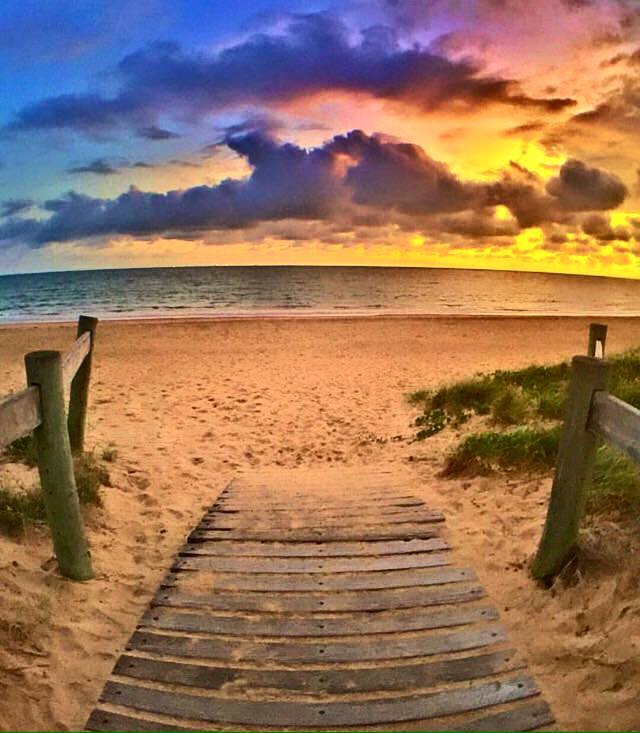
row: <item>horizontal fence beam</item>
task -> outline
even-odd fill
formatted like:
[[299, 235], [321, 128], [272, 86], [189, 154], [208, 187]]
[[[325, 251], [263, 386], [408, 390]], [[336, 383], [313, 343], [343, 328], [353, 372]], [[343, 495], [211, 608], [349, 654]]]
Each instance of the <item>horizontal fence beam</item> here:
[[32, 386], [0, 400], [0, 451], [14, 441], [32, 432], [41, 422], [40, 396], [38, 387]]
[[599, 391], [594, 393], [588, 429], [593, 433], [624, 453], [635, 461], [640, 462], [640, 410], [604, 391]]
[[69, 350], [65, 352], [62, 358], [63, 378], [65, 389], [68, 393], [71, 383], [81, 365], [82, 365], [91, 348], [91, 333], [85, 332], [76, 340]]

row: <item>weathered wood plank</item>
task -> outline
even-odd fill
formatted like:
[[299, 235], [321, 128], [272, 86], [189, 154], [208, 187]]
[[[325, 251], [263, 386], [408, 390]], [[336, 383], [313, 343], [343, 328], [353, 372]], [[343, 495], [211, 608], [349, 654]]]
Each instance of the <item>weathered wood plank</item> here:
[[[464, 582], [474, 579], [474, 574], [471, 569], [459, 568], [418, 568], [407, 570], [392, 570], [377, 572], [343, 573], [329, 574], [322, 573], [289, 575], [276, 573], [216, 573], [202, 581], [202, 586], [217, 590], [243, 590], [268, 592], [272, 593], [291, 591], [301, 592], [344, 591], [419, 587]], [[163, 584], [170, 587], [180, 580], [180, 570], [189, 570], [183, 567], [178, 570], [176, 574], [168, 574]], [[177, 563], [193, 563], [207, 558], [182, 558]]]
[[584, 510], [586, 490], [595, 457], [596, 437], [588, 428], [593, 393], [605, 388], [609, 366], [604, 360], [583, 356], [575, 356], [572, 360], [571, 374], [564, 422], [562, 428], [547, 514], [542, 534], [536, 554], [530, 567], [532, 575], [537, 579], [549, 578], [558, 573], [573, 553], [577, 541], [579, 526]]
[[[387, 507], [381, 507], [376, 504], [369, 504], [365, 506], [361, 506], [360, 510], [349, 508], [342, 511], [337, 506], [325, 507], [317, 507], [312, 510], [314, 515], [323, 519], [329, 519], [349, 517], [378, 517], [417, 516], [416, 512], [420, 512], [426, 508], [424, 504], [414, 507], [400, 507], [392, 505]], [[257, 520], [265, 518], [275, 521], [282, 521], [286, 519], [307, 519], [311, 510], [293, 507], [275, 510], [266, 508], [240, 509], [221, 507], [212, 507], [205, 516], [227, 516]]]
[[68, 394], [71, 383], [76, 373], [86, 357], [89, 353], [91, 346], [91, 333], [85, 332], [78, 338], [74, 342], [70, 348], [63, 354], [62, 359], [63, 381], [65, 388]]
[[221, 528], [212, 529], [205, 527], [198, 526], [190, 536], [189, 541], [227, 539], [290, 542], [332, 542], [349, 541], [353, 542], [375, 540], [428, 539], [438, 536], [439, 532], [438, 525], [428, 524], [426, 525], [402, 525], [398, 527], [390, 528], [385, 527], [330, 529], [326, 530], [296, 529], [282, 530], [241, 528], [243, 529]]
[[449, 549], [448, 543], [440, 537], [429, 539], [411, 539], [392, 541], [328, 542], [317, 543], [311, 542], [304, 543], [268, 541], [259, 542], [218, 540], [184, 544], [179, 555], [203, 555], [233, 557], [285, 558], [304, 557], [341, 557], [378, 556], [421, 553]]
[[124, 655], [117, 662], [113, 672], [117, 675], [156, 682], [196, 687], [206, 690], [215, 690], [231, 684], [251, 690], [269, 689], [318, 694], [323, 693], [335, 695], [353, 692], [372, 692], [388, 690], [414, 690], [425, 689], [444, 683], [459, 682], [522, 669], [524, 665], [513, 650], [502, 650], [431, 662], [406, 660], [402, 664], [368, 667], [305, 669], [288, 670], [284, 669], [270, 669], [267, 675], [264, 669], [203, 665]]
[[361, 556], [357, 557], [325, 558], [321, 557], [293, 558], [269, 558], [202, 556], [181, 556], [174, 563], [172, 570], [202, 570], [220, 572], [247, 573], [266, 573], [289, 574], [367, 572], [416, 568], [438, 567], [452, 564], [451, 553], [438, 553], [432, 552], [397, 555], [386, 555], [382, 557]]
[[161, 589], [154, 598], [152, 605], [163, 605], [186, 608], [206, 608], [216, 611], [251, 611], [292, 613], [313, 612], [367, 611], [442, 605], [476, 600], [486, 595], [482, 586], [459, 583], [439, 586], [402, 589], [331, 593], [298, 593], [232, 592], [218, 591], [208, 594], [191, 594], [178, 592], [171, 588]]
[[91, 714], [85, 727], [89, 731], [103, 731], [113, 733], [130, 733], [134, 730], [138, 733], [150, 733], [170, 731], [178, 733], [187, 732], [191, 733], [206, 730], [202, 727], [187, 727], [165, 723], [155, 720], [151, 720], [118, 713], [98, 707]]
[[348, 528], [368, 530], [373, 527], [386, 527], [395, 528], [399, 525], [406, 525], [419, 526], [442, 522], [444, 517], [438, 512], [424, 512], [408, 515], [389, 517], [382, 514], [375, 516], [351, 516], [327, 518], [321, 517], [312, 512], [305, 517], [301, 516], [288, 516], [274, 520], [266, 516], [253, 521], [249, 518], [225, 514], [214, 514], [204, 517], [199, 526], [203, 528], [219, 529], [228, 528], [237, 530], [254, 528], [274, 530], [295, 528], [327, 531]]
[[601, 438], [625, 454], [636, 462], [640, 462], [640, 410], [604, 391], [598, 391], [593, 395], [592, 408], [589, 423], [589, 429]]
[[277, 614], [263, 614], [253, 617], [234, 615], [230, 616], [192, 613], [181, 613], [158, 607], [147, 611], [140, 621], [142, 627], [182, 632], [248, 636], [323, 637], [330, 636], [374, 634], [423, 630], [451, 627], [497, 620], [497, 613], [494, 608], [485, 606], [463, 606], [450, 609], [433, 611], [420, 608], [371, 613], [345, 613], [332, 617], [325, 615], [285, 616]]
[[14, 441], [30, 433], [41, 423], [40, 396], [38, 387], [33, 386], [0, 399], [0, 451]]
[[211, 722], [222, 722], [253, 725], [322, 727], [369, 725], [425, 719], [478, 709], [538, 695], [539, 691], [530, 677], [517, 676], [501, 681], [471, 685], [464, 688], [413, 696], [345, 702], [316, 702], [254, 701], [207, 697], [141, 687], [109, 681], [106, 685], [101, 701], [125, 706], [144, 711]]
[[320, 497], [316, 497], [308, 499], [270, 499], [266, 497], [244, 497], [233, 495], [228, 497], [224, 496], [219, 497], [211, 508], [237, 509], [242, 511], [263, 509], [269, 512], [299, 510], [335, 510], [338, 506], [347, 510], [356, 510], [367, 503], [373, 503], [382, 508], [388, 508], [392, 507], [409, 509], [424, 506], [424, 502], [419, 498], [411, 496], [401, 498], [389, 496], [378, 497], [374, 496], [366, 496], [355, 498], [343, 498], [338, 502]]
[[467, 721], [462, 725], [443, 729], [442, 730], [473, 732], [491, 731], [495, 733], [508, 733], [512, 731], [531, 731], [554, 723], [554, 717], [548, 704], [543, 699], [530, 704], [513, 708], [499, 713], [491, 714], [482, 717]]
[[38, 386], [40, 397], [41, 422], [34, 431], [41, 489], [58, 565], [63, 576], [76, 580], [87, 580], [93, 578], [92, 562], [76, 487], [73, 462], [67, 427], [62, 373], [61, 354], [57, 351], [29, 352], [25, 357], [27, 380], [30, 386]]
[[[547, 703], [541, 700], [529, 703], [520, 704], [500, 713], [490, 714], [464, 721], [453, 724], [442, 723], [421, 725], [413, 730], [440, 732], [449, 731], [453, 733], [492, 731], [496, 733], [508, 733], [512, 731], [532, 731], [554, 723], [553, 715]], [[179, 733], [186, 732], [203, 731], [207, 729], [204, 724], [200, 727], [185, 727], [174, 724], [170, 725], [156, 720], [150, 720], [129, 716], [98, 708], [92, 714], [87, 725], [87, 731], [107, 731], [117, 733], [129, 733], [133, 731], [148, 733], [155, 731], [175, 731]]]
[[417, 632], [410, 636], [392, 635], [369, 638], [365, 645], [360, 638], [346, 641], [327, 639], [320, 641], [301, 641], [294, 639], [283, 641], [247, 641], [243, 639], [226, 640], [217, 637], [207, 638], [180, 636], [148, 631], [135, 631], [127, 645], [126, 649], [177, 657], [223, 660], [239, 662], [312, 664], [342, 662], [361, 662], [426, 656], [464, 651], [488, 646], [505, 640], [505, 631], [497, 624], [491, 624], [478, 630], [441, 633]]

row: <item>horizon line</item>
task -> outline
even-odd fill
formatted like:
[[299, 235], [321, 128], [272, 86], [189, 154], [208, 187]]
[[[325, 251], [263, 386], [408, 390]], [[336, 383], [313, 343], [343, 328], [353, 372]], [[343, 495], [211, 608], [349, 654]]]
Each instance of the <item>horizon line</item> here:
[[0, 278], [5, 277], [72, 273], [105, 272], [169, 269], [245, 268], [292, 268], [375, 269], [416, 270], [448, 270], [478, 272], [494, 272], [548, 275], [564, 277], [576, 277], [610, 279], [634, 281], [640, 280], [640, 274], [633, 276], [595, 274], [568, 272], [556, 272], [544, 270], [479, 267], [468, 267], [421, 265], [337, 264], [205, 264], [183, 265], [154, 265], [126, 267], [82, 268], [24, 271], [26, 272], [0, 272]]

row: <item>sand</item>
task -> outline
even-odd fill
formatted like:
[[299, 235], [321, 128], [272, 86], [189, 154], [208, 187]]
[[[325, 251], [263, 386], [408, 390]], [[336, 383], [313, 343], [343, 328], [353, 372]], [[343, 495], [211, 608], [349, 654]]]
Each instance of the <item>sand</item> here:
[[[541, 589], [527, 577], [526, 562], [534, 551], [544, 517], [550, 482], [546, 478], [446, 480], [435, 477], [455, 434], [441, 434], [422, 444], [411, 443], [413, 410], [404, 399], [405, 392], [451, 381], [480, 371], [556, 361], [585, 351], [587, 321], [580, 319], [378, 318], [374, 319], [291, 319], [100, 323], [91, 398], [88, 443], [98, 453], [113, 445], [118, 455], [109, 468], [113, 486], [103, 490], [104, 507], [88, 511], [87, 520], [97, 579], [85, 584], [66, 582], [56, 572], [46, 531], [30, 531], [22, 543], [0, 538], [0, 728], [12, 730], [64, 730], [81, 728], [119, 654], [185, 535], [230, 479], [245, 471], [333, 467], [397, 469], [411, 474], [413, 488], [445, 513], [459, 562], [472, 564], [498, 607], [512, 639], [526, 657], [563, 730], [615, 730], [637, 728], [640, 718], [638, 645], [640, 641], [639, 545], [633, 522], [624, 528], [603, 520], [586, 530], [593, 555], [572, 585]], [[71, 324], [0, 327], [0, 395], [23, 386], [23, 354], [39, 348], [64, 348], [74, 338]], [[640, 343], [640, 319], [610, 319], [609, 349], [615, 351]], [[21, 467], [0, 467], [0, 481], [32, 483], [35, 475]]]

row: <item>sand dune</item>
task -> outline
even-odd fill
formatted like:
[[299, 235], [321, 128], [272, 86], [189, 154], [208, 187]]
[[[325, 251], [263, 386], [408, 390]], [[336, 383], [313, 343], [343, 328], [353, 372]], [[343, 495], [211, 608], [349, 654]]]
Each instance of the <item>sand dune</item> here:
[[[605, 730], [637, 728], [640, 712], [636, 689], [640, 681], [635, 643], [640, 643], [637, 542], [632, 531], [603, 523], [589, 530], [595, 559], [584, 568], [582, 580], [567, 589], [539, 590], [527, 576], [525, 563], [534, 549], [545, 512], [549, 482], [538, 477], [447, 481], [434, 477], [453, 435], [441, 434], [421, 445], [411, 443], [412, 410], [403, 399], [404, 392], [447, 382], [479, 371], [547, 362], [585, 351], [587, 321], [579, 319], [476, 319], [382, 318], [378, 319], [193, 321], [100, 324], [90, 407], [89, 444], [98, 451], [113, 443], [119, 454], [110, 468], [112, 487], [104, 490], [104, 508], [89, 511], [88, 524], [98, 578], [88, 584], [67, 583], [56, 574], [46, 531], [30, 531], [22, 544], [0, 537], [0, 729], [65, 730], [81, 727], [129, 634], [187, 532], [228, 481], [243, 470], [377, 466], [409, 470], [414, 488], [445, 513], [461, 563], [472, 563], [499, 608], [513, 639], [527, 655], [531, 668], [556, 713], [560, 729]], [[23, 353], [40, 348], [64, 348], [74, 336], [70, 325], [0, 327], [0, 395], [23, 385]], [[640, 320], [610, 319], [610, 350], [640, 343]], [[33, 482], [33, 472], [6, 465], [0, 472], [0, 481]]]

